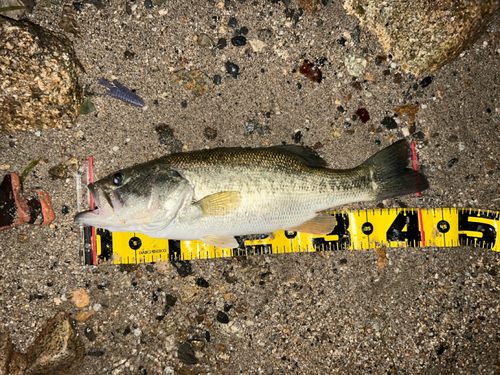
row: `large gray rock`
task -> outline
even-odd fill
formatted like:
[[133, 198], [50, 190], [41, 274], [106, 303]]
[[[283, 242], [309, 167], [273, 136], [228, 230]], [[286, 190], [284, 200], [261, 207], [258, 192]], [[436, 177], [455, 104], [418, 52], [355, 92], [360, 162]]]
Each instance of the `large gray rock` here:
[[78, 83], [78, 72], [80, 64], [76, 57], [71, 43], [65, 36], [56, 34], [28, 21], [17, 21], [0, 15], [0, 131], [9, 132], [21, 131], [33, 128], [43, 129], [70, 126], [78, 115], [78, 109], [82, 102], [82, 91]]
[[84, 345], [76, 330], [70, 317], [66, 312], [59, 312], [44, 325], [41, 332], [34, 342], [28, 349], [26, 354], [15, 351], [11, 342], [9, 334], [7, 330], [0, 331], [0, 375], [64, 375], [72, 373], [72, 370], [81, 363], [85, 353]]
[[470, 43], [475, 41], [480, 32], [499, 8], [499, 0], [438, 0], [434, 1], [424, 0], [403, 1], [399, 0], [345, 0], [344, 7], [348, 13], [353, 14], [360, 20], [361, 25], [365, 26], [377, 36], [384, 49], [385, 53], [392, 55], [405, 71], [418, 75], [437, 69], [457, 57]]

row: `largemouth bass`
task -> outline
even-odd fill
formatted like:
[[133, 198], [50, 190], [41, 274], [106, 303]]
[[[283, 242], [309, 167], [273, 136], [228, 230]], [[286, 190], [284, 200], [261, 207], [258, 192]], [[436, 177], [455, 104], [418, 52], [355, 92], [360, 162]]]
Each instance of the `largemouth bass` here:
[[75, 218], [76, 223], [103, 228], [113, 231], [142, 233], [155, 238], [165, 238], [179, 240], [200, 240], [217, 247], [228, 248], [239, 247], [235, 236], [271, 233], [280, 230], [291, 230], [321, 235], [331, 233], [335, 226], [335, 218], [324, 211], [340, 205], [362, 201], [380, 200], [406, 194], [420, 192], [428, 188], [428, 182], [422, 174], [407, 167], [409, 156], [409, 147], [405, 141], [399, 141], [375, 154], [358, 167], [342, 170], [328, 169], [324, 160], [308, 148], [299, 146], [277, 146], [265, 148], [221, 148], [174, 154], [118, 171], [90, 185], [89, 189], [95, 198], [96, 209], [77, 214]]

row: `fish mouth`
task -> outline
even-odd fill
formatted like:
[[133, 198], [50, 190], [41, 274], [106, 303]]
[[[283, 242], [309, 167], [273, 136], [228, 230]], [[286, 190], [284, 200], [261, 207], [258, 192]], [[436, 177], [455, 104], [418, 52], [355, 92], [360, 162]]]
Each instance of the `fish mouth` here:
[[89, 184], [88, 188], [94, 200], [94, 207], [90, 210], [78, 213], [75, 217], [75, 222], [80, 224], [94, 226], [99, 225], [104, 220], [118, 213], [123, 206], [123, 200], [118, 192], [114, 191], [108, 194], [105, 191], [94, 184]]

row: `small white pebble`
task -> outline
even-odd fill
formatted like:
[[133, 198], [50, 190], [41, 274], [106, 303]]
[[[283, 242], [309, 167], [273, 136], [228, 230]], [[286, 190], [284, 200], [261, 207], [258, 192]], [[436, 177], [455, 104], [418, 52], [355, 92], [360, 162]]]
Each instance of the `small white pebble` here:
[[34, 135], [38, 137], [42, 134], [41, 133], [40, 131], [37, 131], [33, 134], [36, 134]]
[[67, 298], [65, 294], [63, 294], [62, 296], [61, 294], [61, 299], [63, 302], [67, 301]]
[[463, 142], [459, 142], [459, 149], [460, 151], [464, 151], [466, 147], [465, 146]]
[[101, 310], [102, 309], [102, 305], [100, 304], [96, 304], [93, 306], [93, 310], [97, 312]]
[[130, 138], [126, 138], [126, 141], [127, 143], [131, 141], [131, 139]]
[[117, 146], [115, 146], [112, 148], [113, 152], [117, 152], [119, 149], [119, 147]]
[[344, 77], [343, 76], [343, 73], [341, 72], [340, 72], [336, 75], [340, 78]]
[[405, 128], [402, 128], [402, 132], [404, 136], [404, 137], [408, 137], [410, 134], [409, 129], [407, 127], [403, 127]]
[[422, 104], [421, 107], [423, 109], [427, 109], [427, 105], [426, 104]]
[[392, 69], [395, 69], [397, 66], [398, 65], [394, 62], [390, 62], [392, 63], [390, 65]]
[[134, 330], [134, 335], [137, 337], [141, 336], [142, 332], [141, 329], [138, 328]]

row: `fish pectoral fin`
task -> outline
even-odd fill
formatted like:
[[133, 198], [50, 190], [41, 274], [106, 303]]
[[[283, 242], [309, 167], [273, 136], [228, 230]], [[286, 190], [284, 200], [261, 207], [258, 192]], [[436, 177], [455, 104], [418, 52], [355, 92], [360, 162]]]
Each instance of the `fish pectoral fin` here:
[[228, 235], [208, 235], [201, 238], [201, 241], [206, 242], [207, 244], [215, 246], [221, 248], [236, 248], [240, 247], [234, 236]]
[[295, 227], [286, 229], [287, 230], [295, 231], [317, 235], [322, 235], [327, 234], [332, 232], [336, 225], [336, 219], [335, 217], [325, 213], [318, 213], [315, 217]]
[[229, 213], [236, 209], [240, 205], [241, 201], [241, 193], [238, 191], [225, 191], [206, 196], [194, 204], [196, 204], [201, 208], [202, 217], [221, 216]]

